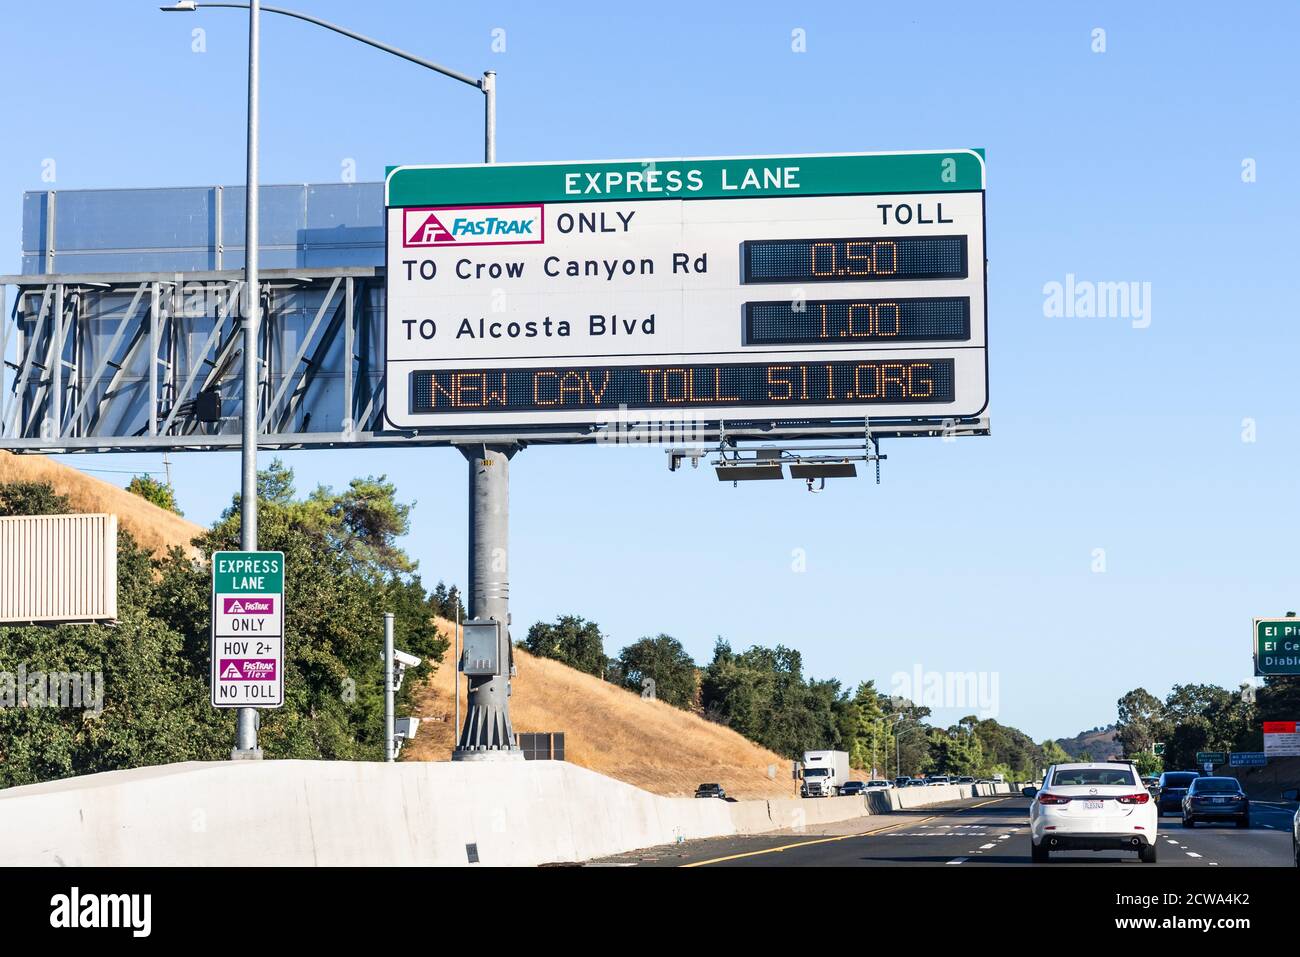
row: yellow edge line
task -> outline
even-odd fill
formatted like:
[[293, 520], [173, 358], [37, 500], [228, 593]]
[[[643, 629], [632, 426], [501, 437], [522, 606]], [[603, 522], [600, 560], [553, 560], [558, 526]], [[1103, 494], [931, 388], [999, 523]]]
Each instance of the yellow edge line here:
[[[847, 835], [824, 838], [808, 841], [794, 843], [777, 847], [737, 854], [680, 865], [684, 868], [691, 868], [783, 851], [790, 849], [840, 841], [847, 839], [870, 836], [910, 825], [917, 825], [939, 817], [939, 815], [931, 815], [917, 820], [911, 820], [873, 830]], [[953, 811], [971, 810], [1004, 801], [1015, 795], [1006, 795]]]
[[840, 841], [848, 839], [870, 836], [903, 827], [917, 825], [936, 818], [936, 814], [917, 820], [911, 820], [873, 830], [852, 834], [799, 842], [772, 848], [748, 852], [680, 865], [684, 868], [690, 868], [767, 854], [781, 852], [790, 849]]

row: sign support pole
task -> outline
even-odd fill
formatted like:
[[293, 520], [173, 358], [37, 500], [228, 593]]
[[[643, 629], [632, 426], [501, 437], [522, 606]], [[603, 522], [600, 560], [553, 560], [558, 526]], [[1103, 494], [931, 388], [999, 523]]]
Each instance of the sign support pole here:
[[393, 613], [387, 611], [384, 615], [384, 665], [385, 715], [385, 762], [394, 762], [396, 758], [395, 735], [395, 695]]
[[511, 667], [508, 555], [509, 460], [518, 447], [502, 445], [463, 448], [469, 468], [469, 614], [472, 619], [495, 619], [499, 624], [496, 675], [471, 675], [464, 726], [452, 760], [521, 760], [523, 752], [516, 747], [509, 712]]
[[[523, 756], [515, 743], [509, 712], [511, 665], [508, 558], [509, 461], [519, 446], [485, 446], [462, 450], [469, 465], [469, 618], [496, 619], [500, 624], [497, 675], [471, 677], [464, 725], [452, 760], [520, 760]], [[496, 120], [495, 71], [486, 71], [479, 85], [485, 97], [485, 164], [496, 162]], [[457, 693], [457, 720], [459, 724], [459, 698]]]
[[[251, 0], [249, 7], [249, 53], [248, 76], [245, 259], [243, 354], [243, 397], [241, 463], [241, 550], [248, 552], [257, 551], [257, 503], [258, 357], [257, 341], [260, 313], [258, 245], [259, 179], [258, 166], [259, 38], [260, 0]], [[232, 759], [261, 759], [262, 753], [258, 747], [256, 709], [243, 707], [237, 710], [237, 741], [231, 755]]]

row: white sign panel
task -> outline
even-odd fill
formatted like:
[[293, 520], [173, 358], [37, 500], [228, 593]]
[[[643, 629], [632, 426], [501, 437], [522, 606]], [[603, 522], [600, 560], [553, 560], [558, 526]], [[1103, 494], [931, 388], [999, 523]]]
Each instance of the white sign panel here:
[[213, 707], [281, 707], [284, 699], [284, 560], [282, 552], [218, 552], [213, 555], [211, 687]]
[[397, 167], [387, 179], [387, 417], [395, 427], [436, 429], [580, 424], [610, 421], [615, 417], [777, 421], [975, 417], [987, 408], [983, 158], [963, 152], [463, 167]]

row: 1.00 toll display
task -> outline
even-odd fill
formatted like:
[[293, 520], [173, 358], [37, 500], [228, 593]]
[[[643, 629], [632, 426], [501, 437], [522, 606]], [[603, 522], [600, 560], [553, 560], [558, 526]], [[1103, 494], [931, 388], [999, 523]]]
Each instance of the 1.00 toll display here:
[[849, 344], [865, 342], [963, 341], [970, 338], [969, 296], [880, 300], [790, 300], [744, 303], [744, 345], [793, 344]]
[[650, 366], [619, 366], [420, 370], [411, 373], [411, 403], [414, 414], [501, 411], [654, 409], [698, 405], [719, 406], [825, 405], [875, 403], [942, 403], [954, 401], [954, 362], [951, 358], [895, 361], [850, 361]]
[[743, 283], [827, 282], [962, 279], [968, 276], [966, 236], [925, 236], [918, 237], [790, 239], [746, 241], [742, 244]]

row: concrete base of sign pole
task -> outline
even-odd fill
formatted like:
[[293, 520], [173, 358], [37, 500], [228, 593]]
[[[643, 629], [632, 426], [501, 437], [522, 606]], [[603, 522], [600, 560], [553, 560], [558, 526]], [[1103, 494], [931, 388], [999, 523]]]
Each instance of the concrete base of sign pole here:
[[263, 760], [263, 751], [259, 748], [244, 750], [237, 748], [233, 748], [231, 752], [231, 760]]
[[453, 751], [452, 760], [459, 762], [465, 761], [476, 762], [521, 761], [526, 760], [522, 750], [518, 749], [507, 750], [502, 748], [475, 750], [463, 750], [459, 748]]

